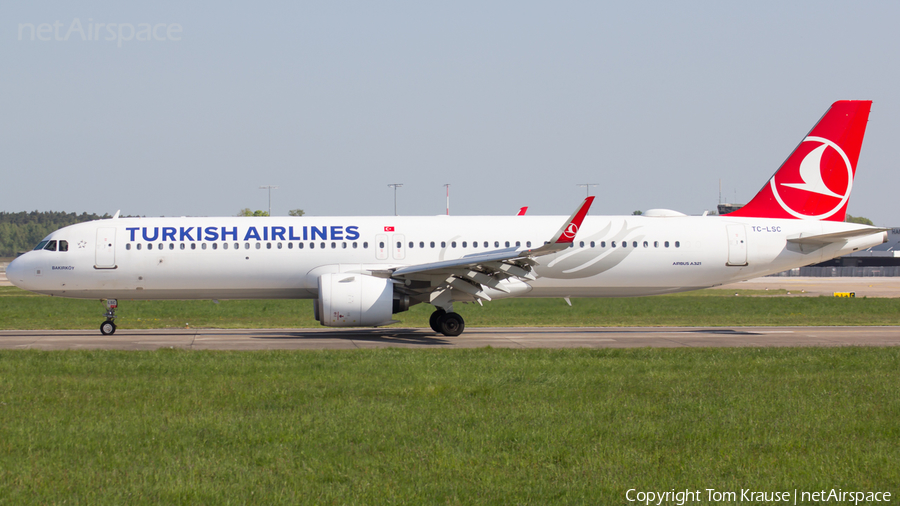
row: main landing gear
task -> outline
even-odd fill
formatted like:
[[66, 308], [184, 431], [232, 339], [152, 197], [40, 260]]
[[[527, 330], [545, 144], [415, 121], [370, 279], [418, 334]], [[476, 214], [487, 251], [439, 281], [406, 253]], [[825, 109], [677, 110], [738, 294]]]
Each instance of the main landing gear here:
[[106, 320], [100, 327], [101, 334], [106, 335], [111, 335], [115, 333], [116, 327], [114, 320], [116, 317], [115, 311], [117, 307], [117, 299], [107, 299], [106, 303], [107, 309], [105, 314]]
[[459, 336], [465, 328], [465, 324], [463, 319], [458, 313], [448, 312], [442, 309], [438, 309], [432, 313], [429, 323], [432, 329], [436, 332], [449, 337]]

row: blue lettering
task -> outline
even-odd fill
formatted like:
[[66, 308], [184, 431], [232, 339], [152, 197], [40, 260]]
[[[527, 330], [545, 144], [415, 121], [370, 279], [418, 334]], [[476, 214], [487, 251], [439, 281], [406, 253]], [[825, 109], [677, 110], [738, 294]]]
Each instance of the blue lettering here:
[[189, 240], [190, 241], [195, 241], [191, 233], [194, 227], [180, 227], [179, 236], [181, 241]]
[[263, 238], [264, 240], [268, 240], [268, 227], [263, 227]]
[[308, 240], [308, 231], [306, 226], [303, 226], [303, 241]]
[[218, 240], [219, 236], [217, 227], [208, 227], [204, 230], [206, 235], [204, 239], [208, 241], [213, 241]]
[[280, 238], [280, 240], [284, 240], [285, 228], [283, 227], [278, 226], [274, 226], [273, 228], [272, 226], [272, 239], [275, 240]]
[[135, 235], [136, 231], [140, 228], [136, 227], [127, 227], [126, 230], [130, 232], [130, 241], [134, 241], [135, 239]]
[[250, 239], [260, 240], [260, 237], [256, 227], [251, 226], [245, 235], [244, 240], [246, 241]]
[[225, 227], [222, 227], [222, 232], [221, 237], [223, 241], [227, 240], [227, 236], [231, 235], [236, 242], [237, 239], [237, 227], [232, 227], [232, 231], [228, 231]]
[[302, 239], [300, 238], [302, 237], [295, 237], [294, 234], [293, 229], [294, 227], [292, 226], [290, 227], [289, 228], [289, 240], [293, 241]]
[[169, 240], [170, 241], [175, 241], [176, 228], [172, 227], [163, 227], [162, 232], [162, 240], [165, 241]]
[[152, 237], [148, 237], [147, 232], [147, 227], [143, 227], [142, 230], [142, 235], [144, 240], [149, 242], [152, 241], [156, 241], [159, 236], [159, 231], [158, 227], [153, 227], [154, 233]]
[[334, 240], [343, 240], [343, 227], [341, 226], [333, 226], [330, 228], [331, 234], [331, 239]]
[[315, 226], [310, 226], [311, 230], [312, 240], [315, 240], [318, 235], [322, 240], [327, 240], [327, 227], [322, 227], [321, 230]]
[[355, 240], [359, 238], [360, 236], [358, 232], [358, 227], [356, 226], [348, 226], [346, 229], [347, 236], [346, 237], [347, 240]]

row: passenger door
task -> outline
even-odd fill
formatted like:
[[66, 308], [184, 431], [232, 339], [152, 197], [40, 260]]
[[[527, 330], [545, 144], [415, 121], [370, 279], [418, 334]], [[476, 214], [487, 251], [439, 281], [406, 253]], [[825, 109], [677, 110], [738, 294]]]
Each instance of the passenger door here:
[[97, 229], [96, 236], [95, 259], [95, 268], [102, 269], [111, 269], [116, 268], [115, 255], [115, 243], [116, 229], [113, 227], [102, 227]]

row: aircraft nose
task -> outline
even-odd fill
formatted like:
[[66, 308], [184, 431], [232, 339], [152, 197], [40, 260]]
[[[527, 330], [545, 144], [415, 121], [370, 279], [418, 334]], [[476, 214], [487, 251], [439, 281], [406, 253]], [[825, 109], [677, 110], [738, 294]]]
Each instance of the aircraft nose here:
[[21, 257], [13, 260], [6, 268], [6, 275], [8, 280], [14, 285], [22, 289], [25, 281], [24, 276], [25, 270], [24, 261]]

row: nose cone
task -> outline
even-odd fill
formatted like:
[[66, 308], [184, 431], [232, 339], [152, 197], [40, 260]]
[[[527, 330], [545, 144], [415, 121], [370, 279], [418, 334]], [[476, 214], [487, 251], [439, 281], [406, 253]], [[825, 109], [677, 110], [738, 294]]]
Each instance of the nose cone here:
[[6, 268], [6, 275], [8, 280], [14, 285], [24, 289], [25, 277], [24, 278], [25, 270], [25, 261], [20, 257], [13, 260]]

